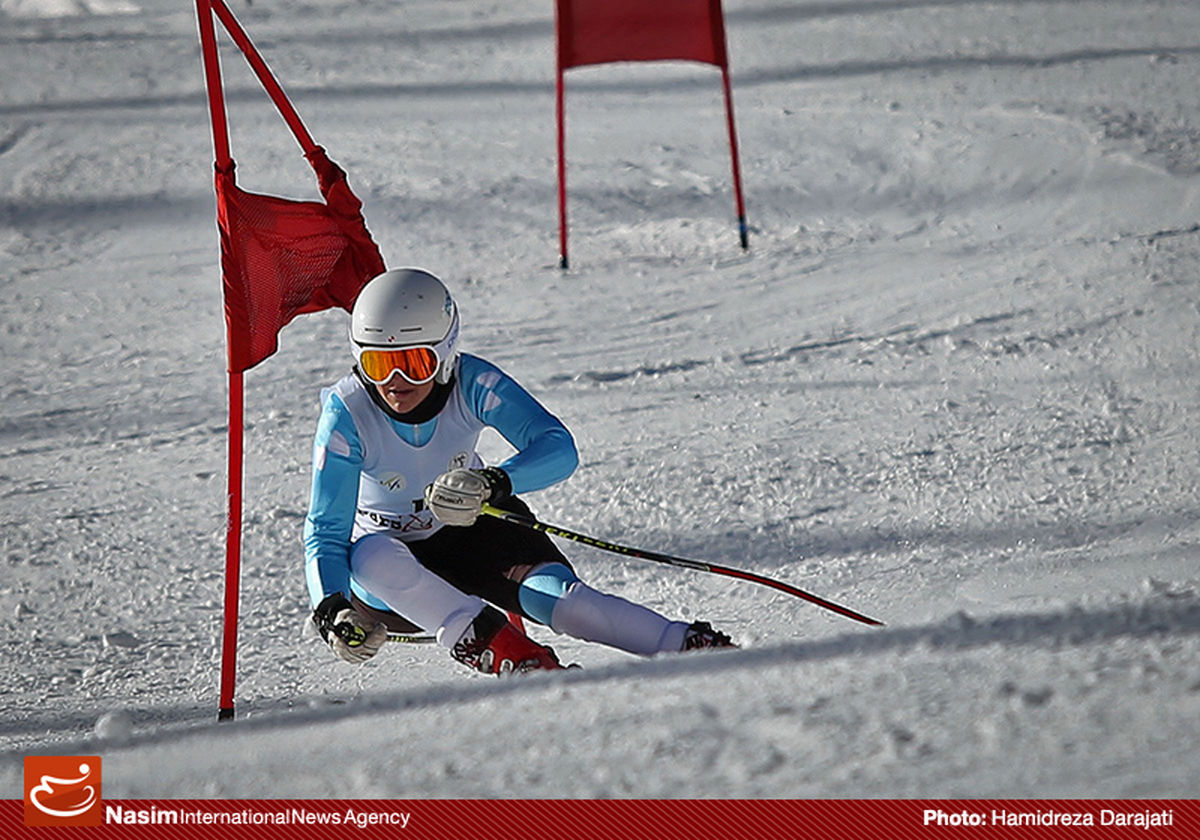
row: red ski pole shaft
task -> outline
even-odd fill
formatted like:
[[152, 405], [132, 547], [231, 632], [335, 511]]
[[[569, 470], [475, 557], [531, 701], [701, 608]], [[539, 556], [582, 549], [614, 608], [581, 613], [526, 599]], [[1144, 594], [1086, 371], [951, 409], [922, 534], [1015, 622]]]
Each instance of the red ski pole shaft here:
[[804, 600], [848, 618], [873, 626], [884, 626], [883, 622], [783, 582], [754, 573], [702, 561], [688, 559], [622, 545], [545, 523], [538, 520], [507, 511], [485, 503], [481, 511], [485, 514], [549, 535], [585, 544], [609, 552], [684, 568], [717, 574], [760, 584]]

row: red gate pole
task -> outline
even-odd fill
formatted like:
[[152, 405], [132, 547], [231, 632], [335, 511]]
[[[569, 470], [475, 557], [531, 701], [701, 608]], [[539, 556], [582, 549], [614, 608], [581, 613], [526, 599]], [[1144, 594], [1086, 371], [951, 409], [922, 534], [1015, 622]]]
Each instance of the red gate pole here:
[[225, 585], [221, 682], [218, 720], [234, 719], [234, 693], [236, 674], [237, 633], [239, 610], [242, 512], [243, 432], [243, 373], [229, 371], [229, 424]]
[[246, 32], [222, 0], [210, 0], [213, 10], [244, 56], [296, 138], [305, 154], [314, 150], [316, 144], [278, 82]]
[[743, 249], [748, 249], [748, 232], [742, 187], [738, 149], [730, 80], [727, 65], [722, 65], [721, 69], [732, 163], [732, 173], [735, 195], [735, 200], [739, 231], [740, 244]]
[[564, 35], [570, 28], [570, 5], [560, 1], [555, 3], [556, 78], [557, 163], [558, 185], [558, 202], [560, 230], [560, 268], [564, 270], [568, 268], [568, 254], [567, 247], [568, 233], [566, 185], [565, 140]]
[[229, 141], [222, 84], [211, 5], [209, 0], [196, 0], [197, 14], [208, 98], [209, 102], [213, 136], [215, 165], [218, 170], [227, 170], [232, 161], [229, 149]]
[[556, 94], [558, 175], [558, 196], [560, 231], [560, 269], [568, 269], [567, 234], [567, 208], [566, 185], [565, 145], [564, 74], [560, 65], [557, 72]]
[[[220, 690], [218, 720], [231, 720], [234, 716], [234, 693], [236, 673], [237, 631], [239, 605], [241, 544], [243, 448], [244, 426], [243, 375], [228, 365], [228, 443], [225, 583]], [[233, 164], [229, 149], [229, 139], [212, 8], [210, 0], [196, 0], [197, 12], [213, 135], [215, 167], [219, 174], [229, 172]]]

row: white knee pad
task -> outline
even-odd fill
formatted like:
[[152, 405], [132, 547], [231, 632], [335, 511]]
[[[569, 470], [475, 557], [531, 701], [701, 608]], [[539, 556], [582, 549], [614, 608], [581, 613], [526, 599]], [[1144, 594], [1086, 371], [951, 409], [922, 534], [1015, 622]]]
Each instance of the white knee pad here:
[[682, 622], [673, 622], [652, 610], [619, 597], [602, 593], [577, 580], [570, 586], [554, 608], [551, 624], [552, 630], [588, 641], [601, 643], [635, 654], [644, 655], [681, 650], [687, 625]]
[[424, 629], [435, 633], [440, 644], [451, 648], [483, 608], [485, 603], [478, 597], [467, 595], [421, 565], [403, 542], [382, 534], [371, 534], [352, 544], [350, 556], [352, 574], [357, 583], [384, 602], [393, 611]]

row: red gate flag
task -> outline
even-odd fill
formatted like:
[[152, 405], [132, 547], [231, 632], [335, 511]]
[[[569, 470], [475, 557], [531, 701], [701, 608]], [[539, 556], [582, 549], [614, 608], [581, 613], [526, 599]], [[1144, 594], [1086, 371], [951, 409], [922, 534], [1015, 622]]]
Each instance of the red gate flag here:
[[[347, 185], [345, 173], [315, 144], [288, 98], [242, 27], [222, 0], [196, 0], [214, 139], [218, 217], [222, 246], [222, 259], [229, 372], [240, 373], [276, 352], [278, 331], [298, 314], [339, 306], [349, 311], [362, 286], [385, 267], [361, 213], [361, 203]], [[234, 40], [293, 133], [314, 170], [324, 202], [305, 202], [248, 193], [236, 187], [212, 17], [214, 12]]]
[[558, 0], [559, 66], [564, 69], [579, 66], [621, 61], [691, 60], [727, 67], [726, 41], [720, 0], [591, 0]]
[[[361, 214], [361, 203], [348, 187], [344, 172], [316, 145], [265, 62], [223, 0], [195, 0], [213, 135], [218, 221], [220, 231], [229, 377], [229, 428], [224, 615], [219, 720], [233, 719], [240, 576], [243, 448], [243, 372], [276, 352], [278, 331], [298, 314], [339, 306], [349, 311], [363, 285], [384, 270], [384, 263]], [[313, 166], [324, 202], [306, 202], [248, 193], [236, 187], [213, 18], [214, 13], [236, 43]]]
[[225, 313], [230, 371], [244, 371], [276, 352], [278, 331], [297, 315], [335, 307], [350, 310], [364, 282], [383, 271], [383, 260], [362, 219], [360, 200], [349, 190], [344, 172], [318, 146], [306, 155], [315, 168], [324, 202], [303, 202], [249, 193], [235, 186], [233, 169], [219, 173], [216, 181], [218, 220], [221, 236]]
[[573, 67], [623, 61], [687, 60], [715, 65], [721, 69], [731, 156], [736, 207], [741, 247], [749, 248], [728, 66], [728, 58], [721, 0], [556, 0], [556, 30], [557, 52], [556, 95], [558, 157], [558, 186], [560, 233], [560, 266], [565, 269], [568, 264], [565, 147], [565, 105], [564, 72]]

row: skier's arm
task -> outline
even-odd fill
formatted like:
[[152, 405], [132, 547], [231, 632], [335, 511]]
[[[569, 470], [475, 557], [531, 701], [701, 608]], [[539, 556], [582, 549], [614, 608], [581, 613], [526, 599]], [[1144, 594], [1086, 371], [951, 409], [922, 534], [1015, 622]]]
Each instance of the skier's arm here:
[[350, 590], [349, 548], [356, 508], [360, 473], [363, 461], [362, 447], [350, 413], [339, 397], [331, 394], [324, 404], [314, 441], [312, 483], [309, 509], [304, 528], [305, 572], [310, 599], [314, 607], [331, 594], [339, 593], [348, 597]]
[[464, 354], [460, 368], [463, 389], [468, 403], [478, 418], [495, 429], [518, 451], [497, 466], [507, 474], [512, 484], [512, 492], [517, 494], [542, 489], [563, 480], [572, 474], [578, 464], [578, 455], [573, 438], [565, 426], [520, 385], [494, 365], [475, 357]]

